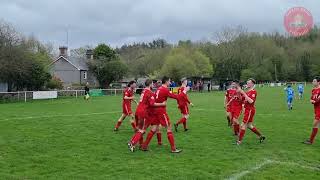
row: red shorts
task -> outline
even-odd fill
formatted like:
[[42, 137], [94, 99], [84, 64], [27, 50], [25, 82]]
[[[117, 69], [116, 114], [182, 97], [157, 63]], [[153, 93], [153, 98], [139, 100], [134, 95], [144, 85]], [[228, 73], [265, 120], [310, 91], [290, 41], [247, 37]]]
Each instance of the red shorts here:
[[315, 116], [315, 120], [320, 120], [320, 108], [315, 108], [314, 111]]
[[140, 124], [142, 120], [146, 118], [146, 114], [145, 116], [146, 113], [140, 111], [136, 111], [135, 116], [135, 120], [137, 125], [139, 125]]
[[136, 111], [135, 115], [135, 119], [143, 119], [147, 117], [148, 113], [145, 111], [138, 111], [140, 110]]
[[131, 109], [131, 105], [129, 104], [123, 104], [122, 109], [124, 110], [122, 111], [124, 115], [132, 115], [133, 114]]
[[151, 124], [148, 118], [144, 118], [142, 121], [141, 119], [138, 125], [139, 129], [146, 130]]
[[189, 115], [189, 109], [188, 105], [184, 105], [186, 106], [181, 106], [177, 107], [180, 109], [181, 114], [185, 115]]
[[250, 109], [246, 108], [244, 112], [243, 123], [252, 123], [254, 119], [255, 112], [255, 108], [248, 108]]
[[136, 124], [140, 130], [141, 129], [146, 130], [151, 124], [152, 121], [150, 121], [150, 117], [148, 113], [144, 111], [137, 111], [135, 115], [135, 118]]
[[149, 115], [147, 120], [149, 125], [157, 125], [157, 124], [156, 120], [155, 115], [151, 114], [153, 115]]
[[165, 113], [159, 113], [155, 114], [155, 116], [150, 119], [153, 119], [153, 125], [160, 125], [164, 127], [168, 127], [170, 124], [170, 120], [168, 115], [165, 111]]
[[237, 119], [239, 119], [240, 116], [242, 111], [242, 107], [238, 108], [233, 108], [231, 113], [232, 117], [232, 118]]

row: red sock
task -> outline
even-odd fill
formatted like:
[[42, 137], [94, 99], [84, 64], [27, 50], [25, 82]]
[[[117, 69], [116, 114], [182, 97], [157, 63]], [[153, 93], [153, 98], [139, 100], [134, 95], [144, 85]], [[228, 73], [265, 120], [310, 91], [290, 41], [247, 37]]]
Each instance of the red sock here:
[[143, 145], [145, 149], [146, 148], [147, 148], [152, 138], [155, 133], [154, 131], [153, 133], [152, 129], [148, 134], [146, 140]]
[[162, 145], [162, 139], [161, 132], [157, 132], [157, 135], [158, 145]]
[[168, 132], [167, 134], [168, 140], [170, 144], [171, 148], [172, 151], [176, 149], [174, 141], [174, 137], [172, 133], [173, 132]]
[[178, 125], [183, 123], [185, 120], [185, 118], [181, 118], [176, 124]]
[[135, 122], [131, 122], [131, 125], [134, 130], [136, 130], [136, 126]]
[[121, 126], [122, 122], [123, 121], [118, 121], [115, 128], [117, 129]]
[[233, 129], [234, 127], [234, 134], [237, 135], [239, 134], [239, 127], [240, 129], [239, 124], [234, 124]]
[[260, 137], [261, 135], [261, 133], [255, 128], [257, 127], [254, 127], [251, 129], [250, 130]]
[[245, 134], [246, 130], [240, 129], [239, 138], [238, 142], [239, 140], [241, 142], [242, 141]]
[[138, 131], [137, 133], [135, 133], [132, 137], [130, 141], [132, 143], [137, 135]]
[[142, 133], [141, 132], [137, 132], [134, 137], [132, 141], [131, 140], [132, 145], [136, 145], [140, 140], [142, 136]]
[[187, 129], [187, 125], [186, 122], [187, 124], [187, 119], [185, 118], [184, 117], [184, 122], [183, 123], [184, 129]]
[[139, 142], [140, 146], [144, 145], [143, 144], [143, 134], [142, 134], [140, 139]]
[[310, 142], [313, 143], [318, 131], [318, 128], [313, 128], [310, 138]]

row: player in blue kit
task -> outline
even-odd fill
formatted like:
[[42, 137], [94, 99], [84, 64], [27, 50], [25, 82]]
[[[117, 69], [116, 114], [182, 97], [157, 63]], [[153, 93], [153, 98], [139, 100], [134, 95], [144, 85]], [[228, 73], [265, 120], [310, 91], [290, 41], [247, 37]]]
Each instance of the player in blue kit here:
[[287, 94], [287, 98], [288, 110], [292, 110], [293, 108], [294, 91], [295, 90], [291, 87], [290, 83], [285, 89], [285, 90]]
[[303, 84], [299, 84], [298, 87], [299, 100], [300, 99], [302, 99], [304, 91], [304, 88]]

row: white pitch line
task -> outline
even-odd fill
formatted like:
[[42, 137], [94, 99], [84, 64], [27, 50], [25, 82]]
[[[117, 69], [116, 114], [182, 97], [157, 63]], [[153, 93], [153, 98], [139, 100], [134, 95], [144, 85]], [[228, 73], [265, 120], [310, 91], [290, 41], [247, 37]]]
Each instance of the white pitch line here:
[[227, 179], [230, 180], [235, 180], [239, 179], [244, 176], [260, 169], [264, 166], [270, 164], [274, 163], [270, 160], [266, 160], [261, 163], [249, 169], [233, 175]]
[[33, 119], [45, 118], [60, 117], [66, 117], [83, 116], [99, 115], [108, 114], [118, 113], [121, 111], [112, 111], [114, 112], [109, 112], [93, 113], [78, 114], [68, 115], [62, 115], [64, 114], [58, 115], [53, 115], [37, 116], [31, 116], [23, 117], [9, 118], [0, 120], [0, 122], [8, 121], [12, 120], [16, 120]]
[[316, 167], [310, 166], [302, 165], [298, 163], [292, 162], [284, 162], [280, 161], [270, 160], [267, 159], [261, 163], [247, 170], [245, 170], [239, 173], [233, 175], [226, 179], [231, 180], [236, 180], [241, 178], [249, 174], [259, 170], [263, 167], [270, 164], [276, 164], [292, 166], [300, 167], [300, 168], [313, 170], [318, 171], [320, 171], [320, 167]]

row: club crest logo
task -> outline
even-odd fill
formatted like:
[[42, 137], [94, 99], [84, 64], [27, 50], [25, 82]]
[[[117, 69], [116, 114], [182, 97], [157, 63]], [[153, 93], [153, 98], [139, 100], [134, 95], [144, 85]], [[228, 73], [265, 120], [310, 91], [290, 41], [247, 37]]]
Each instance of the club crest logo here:
[[287, 32], [296, 37], [305, 35], [308, 33], [309, 33], [313, 26], [313, 18], [311, 13], [306, 9], [302, 7], [296, 7], [289, 9], [286, 13], [284, 17], [284, 25], [286, 29]]

